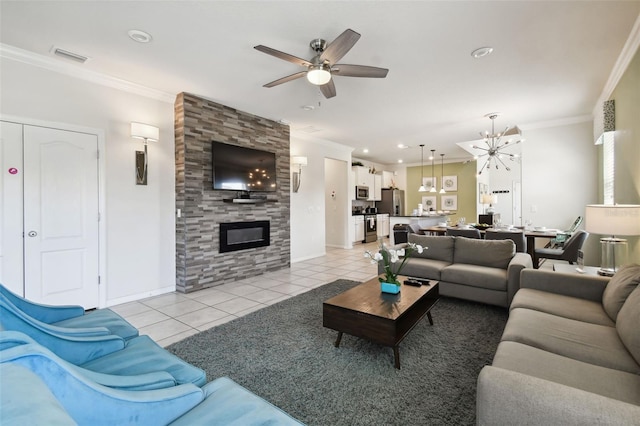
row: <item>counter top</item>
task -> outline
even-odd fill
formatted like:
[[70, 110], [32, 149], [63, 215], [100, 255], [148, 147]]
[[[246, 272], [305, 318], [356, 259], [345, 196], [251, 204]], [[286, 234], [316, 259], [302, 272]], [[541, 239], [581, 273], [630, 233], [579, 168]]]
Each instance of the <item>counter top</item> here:
[[399, 215], [390, 215], [390, 217], [407, 218], [420, 218], [422, 219], [427, 218], [431, 218], [444, 217], [454, 214], [452, 213], [441, 213], [443, 214], [424, 215], [420, 216], [404, 215], [403, 216]]

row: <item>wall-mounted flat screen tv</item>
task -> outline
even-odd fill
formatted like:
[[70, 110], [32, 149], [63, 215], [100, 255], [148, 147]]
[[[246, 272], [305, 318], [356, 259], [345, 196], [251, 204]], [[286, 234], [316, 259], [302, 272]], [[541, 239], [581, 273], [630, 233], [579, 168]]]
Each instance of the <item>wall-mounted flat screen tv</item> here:
[[249, 191], [276, 191], [276, 158], [275, 153], [213, 141], [212, 145], [213, 189], [220, 190]]

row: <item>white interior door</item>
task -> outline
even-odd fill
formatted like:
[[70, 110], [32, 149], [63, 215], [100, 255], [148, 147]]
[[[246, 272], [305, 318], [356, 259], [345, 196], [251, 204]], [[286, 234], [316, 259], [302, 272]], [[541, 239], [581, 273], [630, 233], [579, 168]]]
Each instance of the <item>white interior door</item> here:
[[54, 304], [79, 304], [88, 309], [99, 305], [99, 240], [98, 165], [98, 141], [96, 135], [25, 125], [24, 130], [24, 277], [25, 297], [36, 302]]
[[23, 126], [17, 123], [5, 122], [0, 122], [0, 256], [0, 282], [15, 293], [24, 296], [23, 277], [23, 182], [22, 154]]

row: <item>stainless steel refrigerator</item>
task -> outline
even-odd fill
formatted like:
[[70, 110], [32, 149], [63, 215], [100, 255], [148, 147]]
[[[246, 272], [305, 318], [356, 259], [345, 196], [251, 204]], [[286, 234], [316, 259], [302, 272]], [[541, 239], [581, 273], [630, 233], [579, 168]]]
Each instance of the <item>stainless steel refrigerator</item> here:
[[404, 191], [395, 189], [382, 189], [382, 197], [381, 201], [377, 202], [376, 205], [378, 209], [378, 213], [387, 213], [393, 216], [404, 216]]

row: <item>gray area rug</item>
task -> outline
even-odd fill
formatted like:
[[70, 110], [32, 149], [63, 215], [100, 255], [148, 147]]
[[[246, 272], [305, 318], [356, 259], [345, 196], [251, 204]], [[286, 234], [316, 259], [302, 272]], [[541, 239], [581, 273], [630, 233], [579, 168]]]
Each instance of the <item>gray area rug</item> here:
[[481, 368], [491, 362], [507, 319], [507, 309], [443, 297], [432, 310], [434, 326], [430, 326], [425, 316], [400, 345], [401, 371], [394, 368], [392, 350], [345, 334], [339, 348], [333, 347], [337, 332], [322, 327], [322, 302], [358, 284], [352, 281], [339, 280], [187, 338], [168, 347], [169, 351], [206, 371], [209, 380], [226, 375], [308, 425], [471, 425], [475, 423], [476, 380]]

